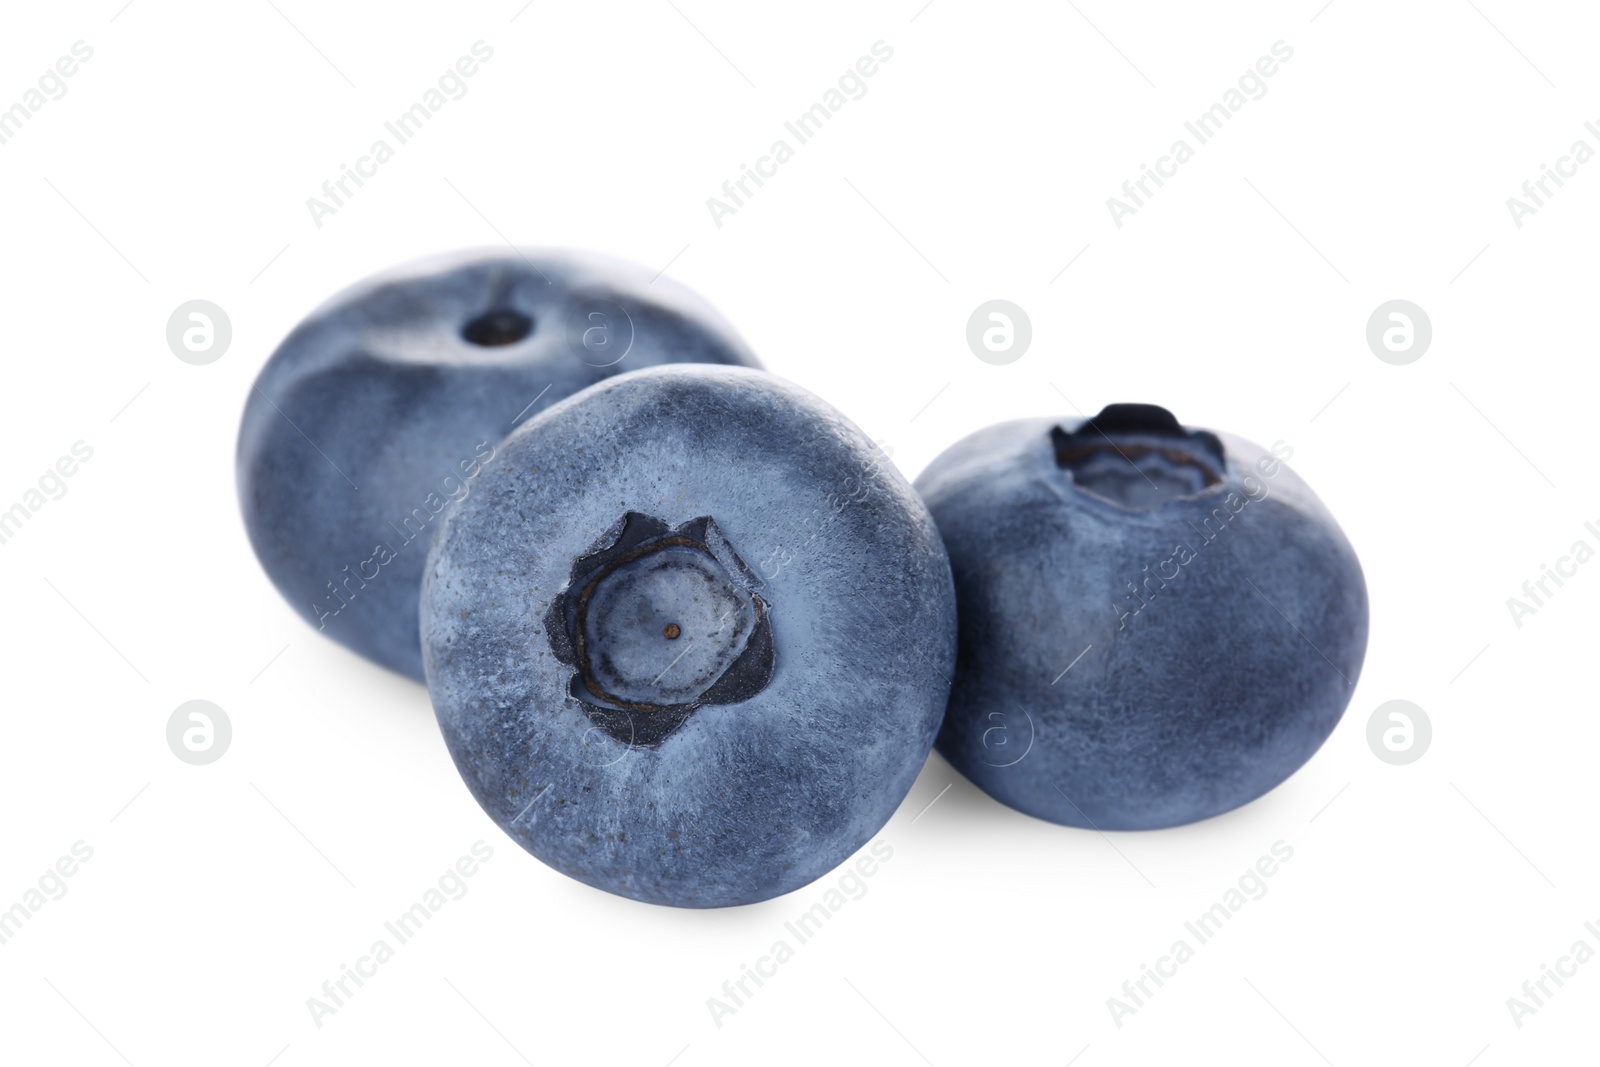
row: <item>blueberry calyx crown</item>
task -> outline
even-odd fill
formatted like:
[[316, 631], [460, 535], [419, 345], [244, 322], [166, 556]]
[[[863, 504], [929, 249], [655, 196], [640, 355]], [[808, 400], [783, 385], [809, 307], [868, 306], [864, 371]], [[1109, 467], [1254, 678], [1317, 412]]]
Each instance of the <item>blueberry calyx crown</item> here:
[[473, 318], [463, 325], [461, 332], [463, 340], [480, 347], [498, 347], [518, 343], [531, 334], [534, 328], [534, 321], [530, 316], [511, 308], [502, 307], [489, 310]]
[[661, 519], [630, 511], [589, 552], [574, 561], [568, 584], [546, 610], [545, 628], [556, 657], [574, 670], [568, 690], [597, 728], [621, 743], [649, 747], [661, 743], [701, 705], [739, 703], [762, 691], [771, 679], [774, 659], [768, 605], [756, 592], [760, 580], [745, 566], [708, 515], [672, 528]]
[[1170, 501], [1198, 494], [1224, 480], [1227, 459], [1220, 439], [1205, 430], [1186, 430], [1168, 410], [1151, 404], [1112, 403], [1071, 433], [1058, 425], [1049, 431], [1056, 467], [1070, 474], [1073, 485], [1088, 494], [1128, 510], [1153, 510]]

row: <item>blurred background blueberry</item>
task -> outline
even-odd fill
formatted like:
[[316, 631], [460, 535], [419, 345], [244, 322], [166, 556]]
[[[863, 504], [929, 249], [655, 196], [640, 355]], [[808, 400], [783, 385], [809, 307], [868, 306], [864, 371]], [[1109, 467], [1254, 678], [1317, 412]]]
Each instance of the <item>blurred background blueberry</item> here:
[[1281, 441], [1268, 450], [1229, 435], [1185, 429], [1162, 407], [1118, 403], [1089, 420], [1024, 419], [992, 426], [960, 441], [938, 457], [916, 481], [949, 550], [961, 620], [958, 667], [937, 750], [992, 797], [1029, 814], [1067, 825], [1124, 830], [1169, 827], [1226, 812], [1273, 789], [1306, 762], [1335, 728], [1354, 690], [1367, 641], [1368, 605], [1361, 567], [1336, 521], [1284, 462], [1293, 450]]
[[514, 425], [585, 387], [624, 372], [671, 362], [759, 365], [722, 316], [693, 293], [634, 264], [577, 252], [501, 249], [456, 253], [415, 263], [359, 283], [314, 311], [284, 340], [265, 366], [247, 398], [238, 446], [237, 480], [246, 526], [257, 555], [279, 591], [315, 629], [385, 667], [422, 680], [416, 607], [426, 554], [442, 517], [466, 498], [497, 460], [496, 446]]
[[763, 900], [803, 886], [840, 864], [882, 827], [909, 790], [929, 752], [945, 706], [956, 641], [953, 587], [939, 533], [914, 490], [863, 432], [818, 398], [777, 377], [746, 368], [653, 368], [594, 387], [533, 419], [506, 440], [479, 487], [452, 515], [434, 548], [423, 594], [422, 630], [430, 693], [450, 751], [478, 803], [521, 846], [574, 879], [636, 900], [687, 907], [730, 906]]

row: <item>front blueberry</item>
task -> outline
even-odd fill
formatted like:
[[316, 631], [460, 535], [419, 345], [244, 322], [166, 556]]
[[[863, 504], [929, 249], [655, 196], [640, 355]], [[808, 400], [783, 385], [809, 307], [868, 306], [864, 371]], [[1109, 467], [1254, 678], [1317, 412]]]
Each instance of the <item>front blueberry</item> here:
[[1293, 448], [1280, 441], [1269, 451], [1229, 435], [1186, 429], [1167, 411], [1150, 405], [1116, 404], [1089, 420], [1018, 420], [982, 430], [946, 450], [916, 481], [949, 551], [960, 609], [960, 648], [950, 704], [936, 747], [954, 766], [992, 796], [1022, 811], [1063, 824], [1101, 829], [1148, 829], [1182, 824], [1226, 812], [1274, 788], [1308, 760], [1330, 734], [1351, 697], [1366, 646], [1368, 607], [1362, 571], [1339, 526], [1307, 486], [1284, 465]]
[[247, 531], [267, 573], [287, 600], [317, 629], [368, 658], [419, 680], [423, 674], [417, 626], [417, 602], [427, 551], [440, 524], [497, 461], [496, 446], [512, 427], [589, 385], [628, 371], [673, 362], [757, 365], [753, 356], [717, 313], [693, 294], [638, 267], [587, 254], [498, 250], [463, 253], [417, 263], [361, 283], [331, 300], [295, 328], [266, 364], [247, 401], [239, 439], [237, 477]]
[[664, 367], [616, 377], [537, 416], [507, 439], [481, 488], [457, 510], [434, 546], [421, 600], [424, 654], [434, 707], [455, 763], [480, 805], [522, 846], [562, 873], [611, 892], [652, 903], [694, 907], [738, 906], [789, 892], [819, 877], [860, 849], [894, 812], [925, 761], [941, 719], [955, 655], [954, 591], [939, 534], [915, 492], [860, 430], [815, 397], [771, 375], [738, 368]]

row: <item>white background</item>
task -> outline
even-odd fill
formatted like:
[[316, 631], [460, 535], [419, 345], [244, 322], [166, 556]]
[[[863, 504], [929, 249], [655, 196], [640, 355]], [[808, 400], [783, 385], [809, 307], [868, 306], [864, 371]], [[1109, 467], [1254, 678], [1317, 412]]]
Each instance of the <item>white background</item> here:
[[[94, 56], [0, 151], [0, 295], [6, 314], [0, 508], [12, 506], [79, 439], [94, 455], [0, 552], [7, 729], [0, 755], [0, 909], [17, 902], [79, 840], [94, 854], [0, 951], [0, 1059], [81, 1064], [594, 1063], [1126, 1064], [1176, 1062], [1508, 1064], [1592, 1060], [1600, 962], [1587, 964], [1518, 1028], [1505, 1002], [1600, 922], [1600, 867], [1594, 855], [1595, 625], [1600, 563], [1588, 564], [1518, 628], [1505, 603], [1600, 520], [1592, 442], [1597, 161], [1516, 227], [1505, 202], [1600, 119], [1595, 14], [1582, 5], [1470, 2], [1154, 5], [895, 2], [759, 5], [697, 0], [312, 4], [302, 0], [11, 5], [0, 38], [0, 106], [10, 106], [78, 39]], [[989, 801], [935, 756], [882, 836], [894, 858], [720, 1028], [706, 1007], [840, 876], [759, 906], [703, 913], [642, 906], [570, 882], [521, 852], [478, 810], [452, 769], [423, 690], [319, 638], [282, 603], [251, 556], [236, 506], [232, 455], [243, 397], [275, 343], [316, 303], [357, 278], [424, 253], [503, 240], [605, 250], [666, 271], [718, 304], [772, 369], [815, 390], [891, 446], [908, 477], [961, 435], [1005, 417], [1091, 413], [1110, 400], [1161, 402], [1186, 422], [1294, 447], [1293, 465], [1338, 516], [1365, 565], [1373, 614], [1367, 662], [1345, 719], [1321, 752], [1283, 787], [1240, 811], [1182, 830], [1105, 836], [1035, 822]], [[319, 229], [304, 204], [481, 38], [495, 55], [427, 127]], [[719, 229], [704, 203], [881, 39], [895, 54], [829, 124]], [[314, 1024], [307, 1002], [480, 839], [494, 859], [337, 1013]], [[1115, 226], [1105, 204], [1280, 39], [1294, 58], [1137, 213]], [[1221, 933], [1118, 1027], [1106, 1005], [1280, 839], [1294, 855]], [[1433, 320], [1432, 347], [1407, 367], [1380, 362], [1363, 338], [1372, 309], [1396, 297], [1417, 302]], [[1033, 346], [1008, 367], [980, 363], [963, 340], [970, 311], [999, 297], [1031, 315]], [[233, 346], [209, 367], [180, 363], [163, 336], [172, 309], [202, 297], [232, 317]], [[201, 697], [231, 716], [233, 746], [212, 766], [182, 764], [164, 741], [172, 709]], [[1409, 767], [1381, 763], [1364, 736], [1373, 709], [1401, 697], [1426, 709], [1433, 746]]]

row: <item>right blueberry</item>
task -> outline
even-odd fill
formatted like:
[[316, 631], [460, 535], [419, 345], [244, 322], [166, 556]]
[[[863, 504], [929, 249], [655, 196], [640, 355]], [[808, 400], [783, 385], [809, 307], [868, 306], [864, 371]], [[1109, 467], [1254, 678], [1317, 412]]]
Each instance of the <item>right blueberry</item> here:
[[1329, 511], [1284, 462], [1294, 450], [1280, 440], [1269, 450], [1231, 435], [1184, 427], [1161, 406], [1113, 403], [1090, 419], [1023, 419], [991, 426], [958, 442], [933, 461], [916, 482], [946, 543], [956, 587], [959, 623], [958, 664], [937, 750], [985, 792], [1018, 810], [1056, 823], [1103, 830], [1157, 829], [1189, 823], [1233, 810], [1278, 786], [1313, 755], [1339, 722], [1357, 681], [1367, 642], [1369, 602], [1355, 552]]

